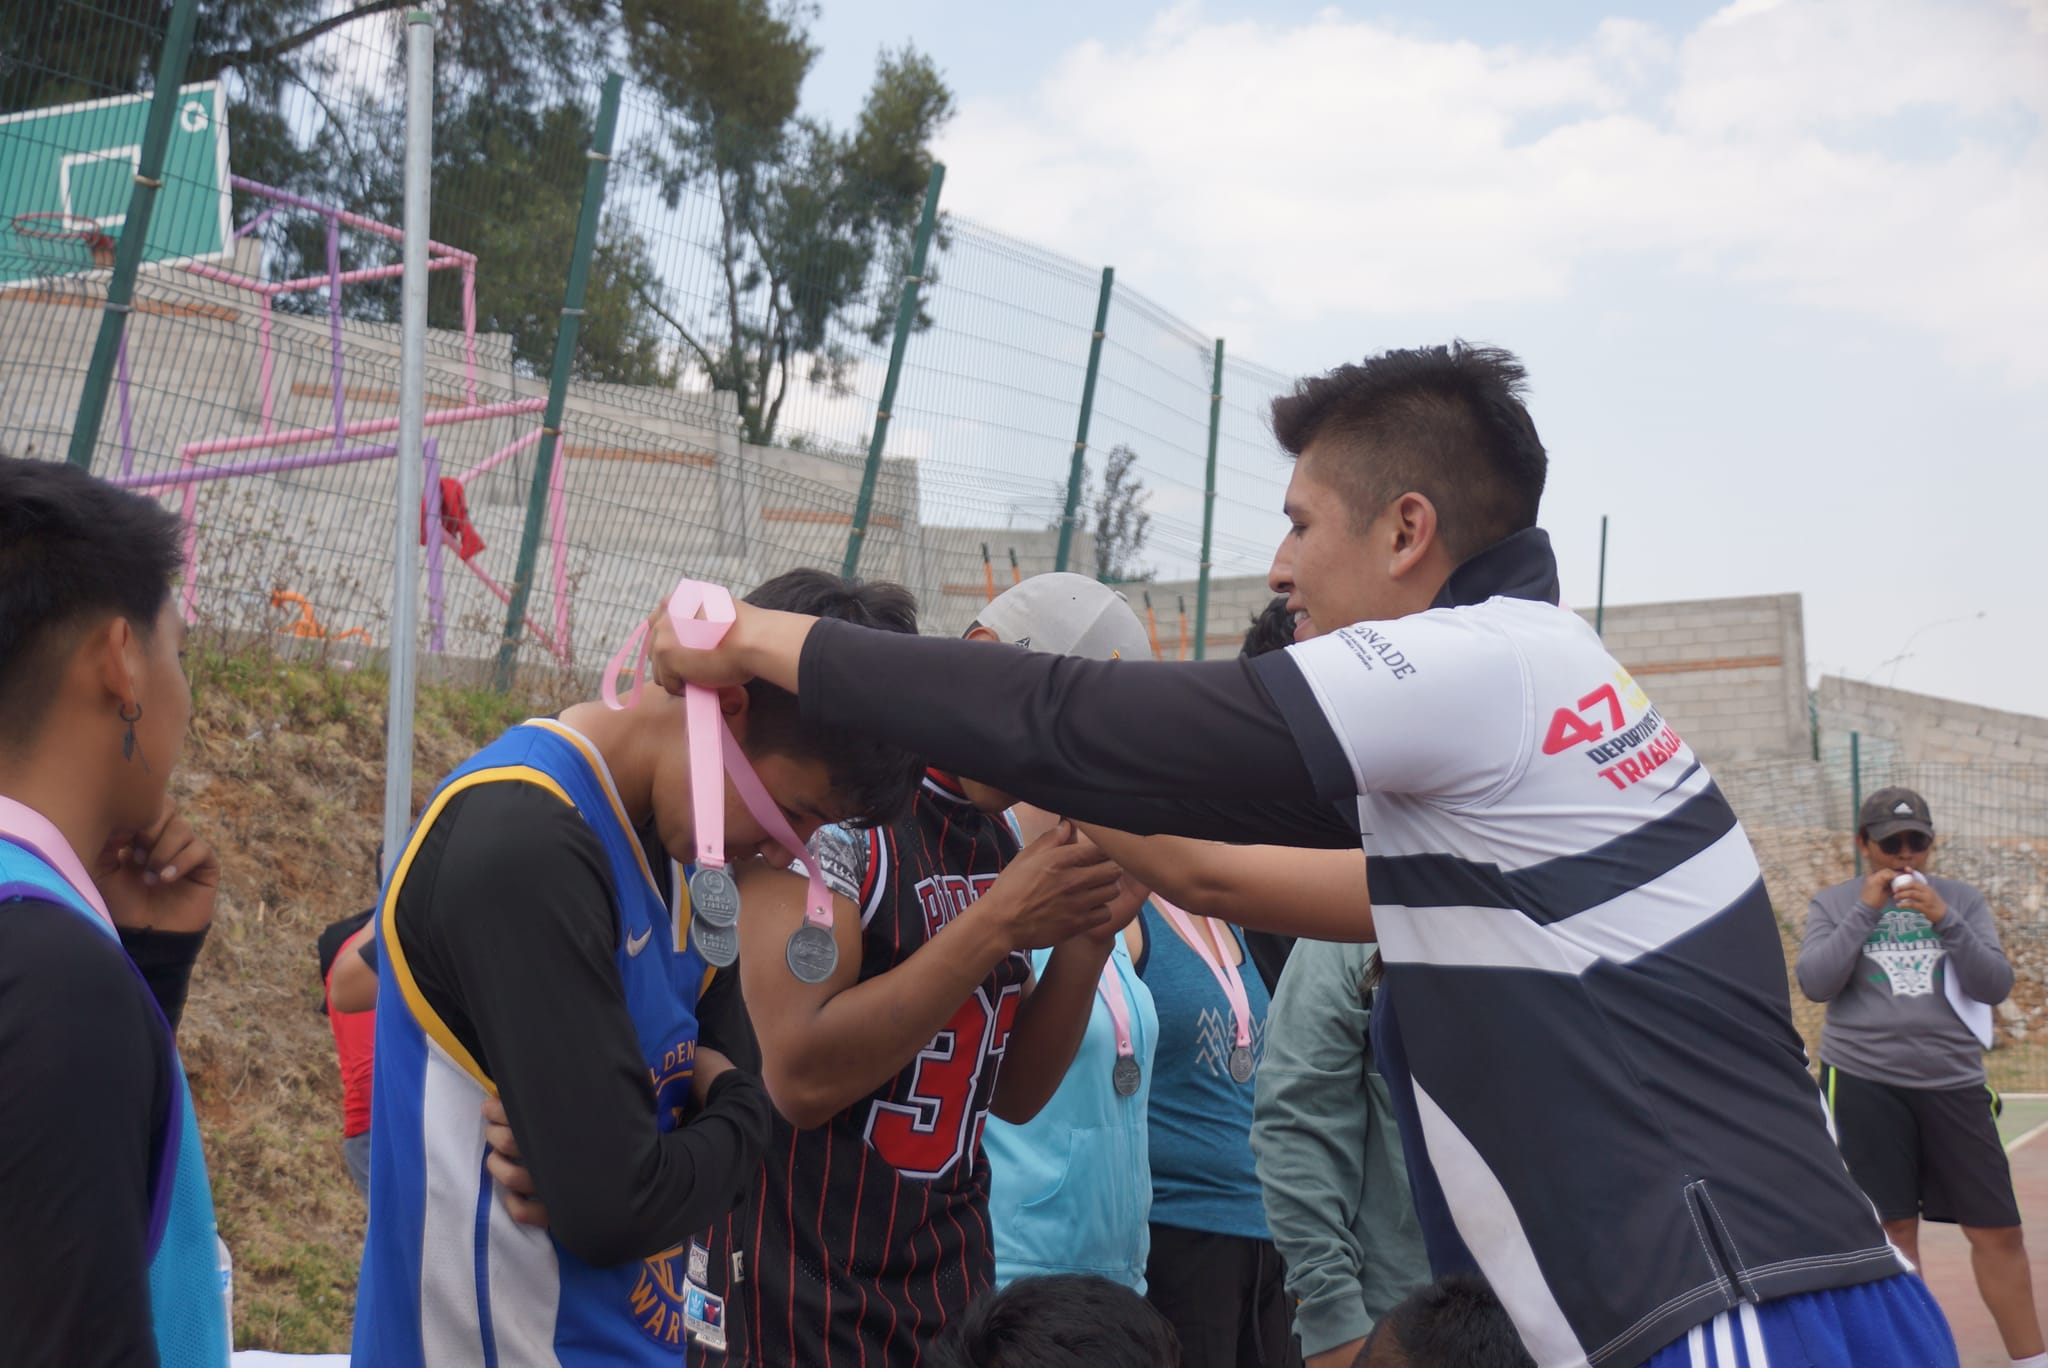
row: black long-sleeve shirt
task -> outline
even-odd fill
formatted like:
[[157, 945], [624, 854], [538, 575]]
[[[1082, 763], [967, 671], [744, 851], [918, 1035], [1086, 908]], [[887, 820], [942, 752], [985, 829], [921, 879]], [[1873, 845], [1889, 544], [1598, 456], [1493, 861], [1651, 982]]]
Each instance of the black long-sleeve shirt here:
[[1331, 736], [1297, 737], [1296, 729], [1328, 729], [1301, 673], [1284, 655], [1194, 663], [1092, 660], [1035, 653], [1013, 646], [935, 638], [908, 639], [826, 619], [812, 627], [800, 661], [799, 695], [806, 721], [826, 726], [876, 730], [944, 769], [980, 780], [1062, 815], [1143, 834], [1165, 832], [1223, 841], [1345, 848], [1359, 843], [1354, 815], [1338, 805], [1356, 793], [1350, 774], [1324, 761], [1313, 771], [1307, 758], [1341, 754]]
[[[421, 994], [498, 1088], [556, 1240], [588, 1263], [612, 1265], [650, 1256], [713, 1224], [742, 1194], [768, 1139], [772, 1108], [757, 1077], [745, 1070], [753, 1049], [734, 1024], [732, 973], [719, 973], [699, 1008], [703, 1044], [726, 1052], [741, 1066], [720, 1078], [684, 1127], [664, 1133], [656, 1130], [652, 1083], [631, 1022], [617, 965], [618, 936], [613, 879], [599, 838], [575, 811], [538, 786], [504, 781], [476, 786], [453, 797], [428, 832], [399, 892], [397, 933]], [[648, 861], [665, 883], [669, 860], [654, 841]]]
[[118, 945], [69, 908], [37, 900], [0, 905], [0, 1360], [10, 1365], [65, 1367], [156, 1364], [147, 1272], [148, 1189], [160, 1154], [152, 1142], [163, 1130], [175, 1092], [165, 1021], [175, 1029], [205, 933], [123, 931]]

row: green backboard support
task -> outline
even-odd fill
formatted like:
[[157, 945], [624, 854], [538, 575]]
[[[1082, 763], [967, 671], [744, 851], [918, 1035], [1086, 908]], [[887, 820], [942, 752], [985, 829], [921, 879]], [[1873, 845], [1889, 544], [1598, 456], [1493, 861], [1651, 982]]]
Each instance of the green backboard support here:
[[[151, 98], [148, 94], [66, 105], [0, 117], [0, 286], [85, 273], [98, 266], [89, 238], [96, 232], [117, 239], [126, 215]], [[224, 93], [217, 81], [182, 87], [142, 263], [164, 265], [226, 257], [232, 248], [231, 205]]]

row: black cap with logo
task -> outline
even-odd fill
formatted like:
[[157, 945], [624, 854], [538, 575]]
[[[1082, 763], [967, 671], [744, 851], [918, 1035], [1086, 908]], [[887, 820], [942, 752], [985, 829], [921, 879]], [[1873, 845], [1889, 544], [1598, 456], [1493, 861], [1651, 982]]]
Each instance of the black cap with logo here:
[[1918, 793], [1903, 787], [1886, 787], [1872, 793], [1864, 799], [1859, 816], [1859, 830], [1869, 841], [1881, 841], [1900, 832], [1916, 831], [1932, 837], [1934, 831], [1927, 803]]

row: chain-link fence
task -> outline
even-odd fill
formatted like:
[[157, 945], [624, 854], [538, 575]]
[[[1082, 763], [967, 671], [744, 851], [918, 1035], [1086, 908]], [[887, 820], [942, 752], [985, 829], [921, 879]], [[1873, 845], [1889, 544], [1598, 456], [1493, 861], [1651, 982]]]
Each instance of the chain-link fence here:
[[[745, 588], [793, 564], [843, 564], [866, 480], [873, 482], [858, 570], [911, 585], [933, 631], [959, 631], [991, 590], [1059, 564], [1108, 577], [1199, 577], [1218, 344], [1104, 273], [942, 211], [922, 273], [911, 270], [929, 163], [810, 174], [840, 143], [795, 141], [780, 168], [747, 162], [683, 98], [628, 84], [607, 149], [598, 71], [617, 54], [574, 42], [556, 9], [452, 0], [439, 9], [421, 645], [456, 660], [493, 657], [524, 582], [523, 661], [592, 666], [682, 571]], [[90, 467], [167, 500], [189, 526], [184, 606], [201, 625], [372, 652], [388, 642], [395, 507], [402, 35], [396, 12], [341, 19], [318, 0], [210, 0], [201, 13], [119, 348], [98, 374], [93, 360], [134, 179], [171, 4], [143, 0], [44, 0], [0, 35], [0, 447]], [[1284, 470], [1263, 424], [1280, 376], [1226, 355], [1216, 416], [1211, 576], [1261, 573], [1277, 533]], [[608, 166], [573, 361], [562, 374], [552, 365], [591, 158]], [[1141, 535], [1097, 540], [1107, 482], [1111, 507], [1150, 518]], [[884, 444], [874, 434], [897, 343], [903, 356]], [[81, 403], [106, 395], [96, 442], [77, 436]], [[906, 276], [917, 275], [912, 327], [896, 334]], [[558, 442], [541, 432], [551, 395], [563, 406]], [[1162, 650], [1181, 649], [1190, 629], [1167, 625]]]
[[[2019, 764], [1910, 763], [1896, 758], [1872, 761], [1852, 751], [1849, 735], [1822, 737], [1819, 760], [1791, 759], [1731, 763], [1714, 768], [1758, 853], [1780, 922], [1789, 969], [1796, 960], [1809, 900], [1819, 890], [1857, 877], [1856, 814], [1861, 797], [1893, 784], [1913, 789], [1928, 800], [1938, 835], [1929, 870], [1973, 885], [1985, 895], [2017, 977], [2012, 996], [1995, 1014], [1995, 1046], [1987, 1061], [1994, 1086], [2007, 1091], [2048, 1092], [2048, 823], [2048, 767]], [[1815, 1057], [1826, 1008], [1801, 994], [1793, 980], [1794, 1015]]]

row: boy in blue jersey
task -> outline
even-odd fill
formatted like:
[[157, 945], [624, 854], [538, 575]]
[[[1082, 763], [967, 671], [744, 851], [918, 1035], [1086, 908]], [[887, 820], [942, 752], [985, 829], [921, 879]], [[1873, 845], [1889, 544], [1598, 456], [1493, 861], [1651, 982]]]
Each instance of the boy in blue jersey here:
[[212, 917], [220, 869], [211, 850], [179, 817], [167, 791], [192, 711], [180, 658], [185, 632], [170, 593], [179, 558], [179, 522], [151, 500], [120, 491], [70, 466], [0, 457], [0, 1138], [0, 1356], [12, 1368], [163, 1364], [167, 1368], [224, 1368], [230, 1350], [207, 1173], [174, 1037], [192, 967]]
[[[457, 769], [429, 801], [393, 871], [378, 916], [380, 974], [368, 1236], [358, 1296], [354, 1361], [379, 1368], [452, 1364], [675, 1364], [693, 1332], [718, 1328], [719, 1310], [704, 1298], [705, 1270], [685, 1242], [737, 1200], [767, 1138], [771, 1106], [758, 1080], [726, 1056], [750, 1050], [743, 1037], [700, 1043], [700, 1021], [736, 976], [714, 976], [691, 937], [678, 952], [678, 927], [690, 924], [681, 864], [696, 854], [689, 757], [681, 702], [651, 690], [624, 711], [590, 703], [517, 727]], [[919, 769], [906, 751], [800, 726], [791, 696], [773, 687], [720, 691], [723, 718], [791, 827], [806, 837], [824, 823], [883, 820], [907, 802]], [[794, 607], [893, 632], [916, 629], [909, 593], [803, 569], [763, 584], [749, 603]], [[734, 860], [768, 851], [774, 842], [727, 784], [724, 850]]]

